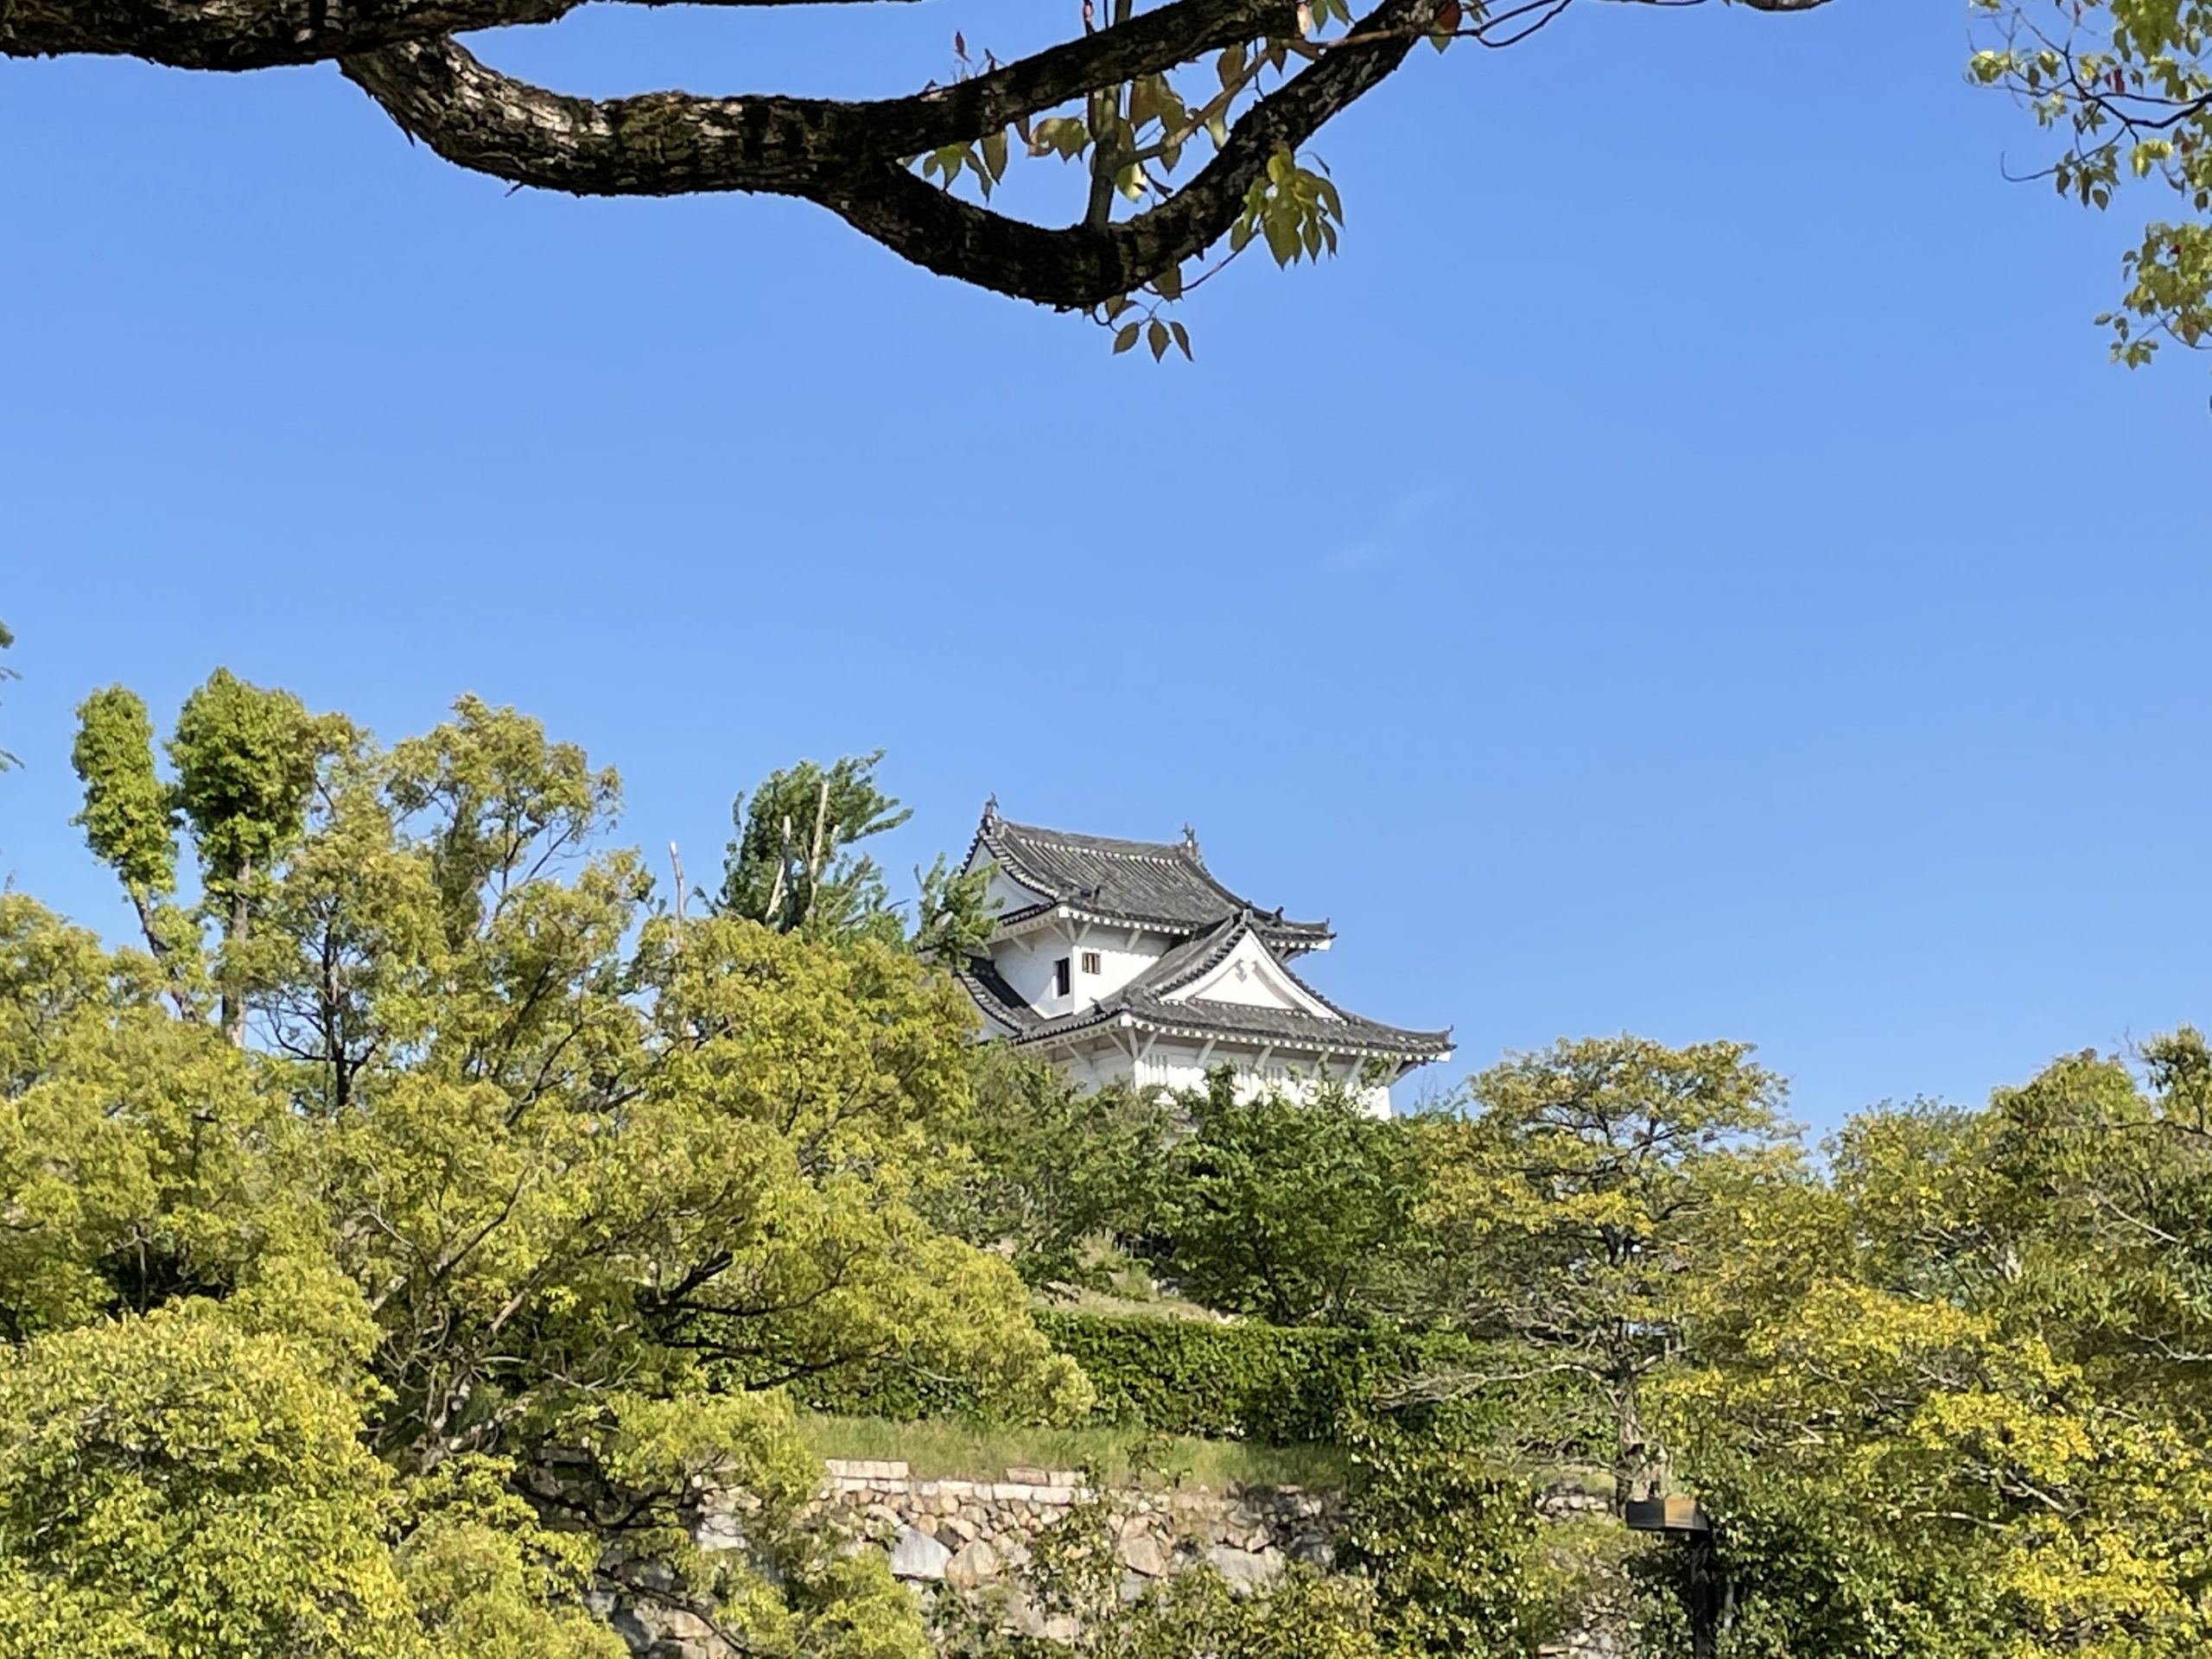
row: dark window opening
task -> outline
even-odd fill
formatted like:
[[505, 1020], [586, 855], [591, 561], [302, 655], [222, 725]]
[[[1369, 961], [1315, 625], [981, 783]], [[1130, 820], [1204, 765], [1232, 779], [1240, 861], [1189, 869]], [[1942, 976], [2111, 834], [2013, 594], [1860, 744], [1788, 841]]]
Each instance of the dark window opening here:
[[1096, 976], [1102, 972], [1100, 952], [1087, 950], [1081, 953], [1081, 969], [1084, 974]]
[[1054, 971], [1056, 993], [1064, 996], [1070, 994], [1071, 987], [1071, 963], [1069, 958], [1060, 958], [1056, 961]]

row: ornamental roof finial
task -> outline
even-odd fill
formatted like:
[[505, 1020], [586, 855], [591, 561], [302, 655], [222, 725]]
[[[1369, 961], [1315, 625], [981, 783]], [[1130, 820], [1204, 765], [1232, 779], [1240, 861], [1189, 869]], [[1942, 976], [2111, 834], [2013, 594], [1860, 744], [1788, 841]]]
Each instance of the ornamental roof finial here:
[[983, 808], [983, 818], [986, 823], [995, 823], [998, 818], [998, 801], [995, 791], [988, 798]]
[[1185, 849], [1196, 856], [1199, 850], [1198, 839], [1192, 825], [1186, 822], [1183, 828], [1183, 844]]

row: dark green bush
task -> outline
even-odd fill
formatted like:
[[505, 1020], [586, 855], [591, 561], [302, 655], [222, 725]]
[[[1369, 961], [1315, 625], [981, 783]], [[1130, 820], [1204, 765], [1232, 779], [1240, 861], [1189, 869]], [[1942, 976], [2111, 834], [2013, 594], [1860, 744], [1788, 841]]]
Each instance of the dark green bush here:
[[[1046, 1312], [1036, 1316], [1039, 1328], [1081, 1365], [1098, 1392], [1094, 1420], [1103, 1425], [1143, 1427], [1163, 1433], [1288, 1445], [1335, 1440], [1352, 1419], [1371, 1414], [1391, 1385], [1404, 1376], [1465, 1363], [1472, 1350], [1463, 1338], [1382, 1329], [1338, 1329]], [[811, 1409], [904, 1421], [938, 1415], [992, 1416], [991, 1403], [964, 1387], [908, 1370], [879, 1367], [815, 1378], [799, 1391]]]

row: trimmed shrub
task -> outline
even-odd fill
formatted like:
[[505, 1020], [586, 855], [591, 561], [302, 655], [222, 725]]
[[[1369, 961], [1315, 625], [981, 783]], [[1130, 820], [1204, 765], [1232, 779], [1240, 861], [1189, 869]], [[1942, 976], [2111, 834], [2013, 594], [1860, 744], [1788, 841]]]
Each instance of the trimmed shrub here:
[[[1161, 1433], [1287, 1445], [1336, 1440], [1353, 1421], [1373, 1414], [1380, 1395], [1403, 1376], [1468, 1362], [1473, 1347], [1461, 1338], [1386, 1329], [1334, 1329], [1046, 1312], [1036, 1316], [1039, 1330], [1082, 1367], [1097, 1391], [1092, 1421], [1112, 1427], [1140, 1427]], [[881, 1365], [814, 1378], [798, 1391], [811, 1410], [906, 1421], [928, 1416], [993, 1417], [992, 1403], [967, 1386], [910, 1370]]]

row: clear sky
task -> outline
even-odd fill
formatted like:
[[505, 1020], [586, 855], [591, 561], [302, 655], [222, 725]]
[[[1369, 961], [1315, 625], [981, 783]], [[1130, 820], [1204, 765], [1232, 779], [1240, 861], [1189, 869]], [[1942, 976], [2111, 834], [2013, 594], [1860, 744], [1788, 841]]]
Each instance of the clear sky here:
[[[712, 871], [731, 794], [779, 763], [879, 747], [916, 819], [888, 851], [896, 868], [964, 845], [987, 793], [1013, 818], [1163, 839], [1193, 823], [1217, 873], [1262, 903], [1332, 917], [1342, 937], [1313, 977], [1362, 1013], [1459, 1033], [1453, 1074], [1567, 1033], [1753, 1039], [1815, 1126], [1881, 1097], [1978, 1099], [2056, 1053], [2212, 1018], [2204, 495], [2212, 430], [2202, 362], [2113, 369], [2088, 320], [2116, 295], [2129, 217], [2094, 218], [2002, 175], [2042, 156], [2025, 117], [1963, 83], [1965, 9], [1940, 0], [1840, 0], [1808, 18], [1589, 4], [1512, 51], [1428, 54], [1322, 137], [1349, 216], [1340, 260], [1285, 276], [1249, 259], [1188, 305], [1196, 365], [1110, 358], [1094, 327], [929, 278], [804, 205], [741, 199], [608, 203], [516, 194], [437, 164], [327, 68], [226, 79], [89, 62], [0, 63], [0, 604], [23, 680], [0, 691], [0, 871], [87, 922], [119, 930], [124, 909], [70, 828], [69, 710], [94, 685], [129, 681], [162, 721], [216, 664], [402, 736], [466, 690], [525, 708], [624, 772], [626, 835]], [[1043, 41], [1075, 7], [926, 2], [775, 16], [613, 10], [476, 44], [487, 58], [572, 89], [893, 92], [948, 73], [952, 32], [1005, 54]]]

